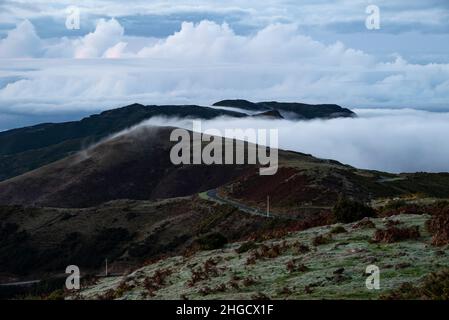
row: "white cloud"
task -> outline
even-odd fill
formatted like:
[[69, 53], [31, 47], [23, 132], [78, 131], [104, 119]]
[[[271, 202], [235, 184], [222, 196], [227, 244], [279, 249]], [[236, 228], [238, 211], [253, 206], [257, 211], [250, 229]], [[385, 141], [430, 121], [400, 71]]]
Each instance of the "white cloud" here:
[[128, 44], [124, 42], [120, 42], [111, 47], [106, 50], [103, 55], [104, 58], [111, 58], [116, 59], [121, 58], [126, 56], [125, 50], [126, 50]]
[[[334, 159], [346, 164], [361, 168], [393, 172], [415, 172], [419, 171], [436, 172], [449, 172], [449, 145], [446, 140], [449, 135], [449, 113], [437, 113], [407, 109], [397, 110], [361, 109], [356, 111], [360, 117], [328, 120], [299, 121], [277, 120], [268, 120], [253, 118], [231, 119], [224, 118], [207, 121], [202, 121], [202, 130], [217, 129], [222, 133], [227, 129], [244, 128], [265, 129], [274, 128], [279, 130], [279, 148], [307, 153], [325, 159]], [[192, 122], [186, 120], [153, 118], [141, 125], [177, 126], [192, 130]]]
[[115, 19], [111, 19], [107, 21], [102, 18], [97, 24], [95, 31], [86, 35], [75, 43], [75, 49], [74, 58], [93, 58], [102, 57], [105, 52], [110, 48], [116, 46], [122, 38], [124, 33], [124, 29]]
[[[0, 89], [0, 110], [6, 111], [19, 110], [23, 112], [46, 112], [59, 109], [88, 108], [101, 109], [131, 102], [150, 104], [161, 103], [185, 103], [208, 104], [223, 98], [242, 98], [256, 100], [302, 101], [312, 103], [336, 103], [349, 107], [397, 107], [448, 108], [449, 94], [449, 64], [412, 64], [397, 56], [387, 61], [381, 61], [363, 52], [350, 48], [339, 42], [327, 45], [301, 34], [295, 25], [272, 24], [252, 35], [237, 35], [228, 25], [205, 21], [197, 24], [183, 23], [180, 30], [167, 38], [156, 40], [147, 38], [127, 37], [119, 23], [112, 19], [99, 21], [95, 31], [83, 37], [72, 39], [67, 38], [47, 40], [37, 39], [32, 27], [27, 21], [24, 27], [40, 46], [42, 59], [22, 60], [10, 59], [2, 65], [7, 66], [9, 79], [16, 79]], [[14, 33], [1, 44], [7, 46], [15, 38]]]
[[0, 40], [0, 58], [28, 58], [38, 56], [41, 54], [41, 40], [37, 35], [34, 26], [27, 20], [26, 20], [18, 24], [16, 28], [8, 32], [6, 38]]

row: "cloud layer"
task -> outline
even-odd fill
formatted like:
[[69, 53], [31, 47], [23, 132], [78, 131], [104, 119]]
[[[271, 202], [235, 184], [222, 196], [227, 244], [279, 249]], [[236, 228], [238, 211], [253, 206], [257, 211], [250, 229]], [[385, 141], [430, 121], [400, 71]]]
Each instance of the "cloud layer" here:
[[126, 36], [126, 31], [115, 19], [105, 20], [100, 19], [94, 31], [82, 37], [53, 39], [40, 39], [30, 21], [23, 21], [0, 42], [0, 55], [3, 59], [0, 78], [4, 84], [0, 89], [0, 113], [17, 113], [56, 112], [91, 109], [96, 110], [118, 106], [130, 102], [138, 102], [147, 104], [166, 103], [189, 103], [208, 104], [223, 98], [240, 98], [260, 100], [302, 101], [312, 103], [338, 103], [348, 107], [406, 107], [448, 110], [449, 96], [449, 64], [411, 64], [397, 54], [386, 61], [346, 46], [340, 42], [325, 44], [302, 34], [294, 24], [272, 24], [253, 34], [244, 36], [236, 34], [229, 25], [205, 21], [196, 24], [187, 22], [182, 23], [180, 30], [165, 38], [159, 39]]
[[[449, 145], [446, 140], [449, 135], [449, 113], [435, 113], [408, 109], [398, 110], [358, 109], [359, 118], [305, 121], [296, 122], [284, 120], [240, 119], [230, 121], [225, 118], [202, 122], [202, 130], [213, 129], [218, 129], [224, 134], [224, 129], [244, 128], [265, 129], [274, 128], [279, 130], [279, 148], [307, 153], [326, 159], [333, 159], [360, 168], [379, 170], [397, 173], [425, 171], [430, 172], [449, 172]], [[153, 118], [142, 125], [149, 125], [176, 126], [192, 130], [192, 122], [185, 120]]]

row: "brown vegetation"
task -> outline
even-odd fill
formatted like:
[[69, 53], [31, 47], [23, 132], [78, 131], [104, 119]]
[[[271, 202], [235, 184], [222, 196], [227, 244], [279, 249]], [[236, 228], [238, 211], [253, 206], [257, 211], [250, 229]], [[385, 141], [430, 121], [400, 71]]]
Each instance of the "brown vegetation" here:
[[432, 244], [436, 246], [440, 246], [445, 245], [449, 243], [449, 206], [446, 206], [439, 211], [434, 213], [431, 218], [427, 221], [426, 225], [426, 229], [433, 235], [432, 240]]
[[420, 236], [419, 227], [415, 226], [416, 227], [409, 227], [399, 228], [395, 226], [391, 226], [386, 229], [377, 229], [373, 237], [372, 241], [382, 243], [391, 243], [405, 240], [414, 239], [418, 239]]

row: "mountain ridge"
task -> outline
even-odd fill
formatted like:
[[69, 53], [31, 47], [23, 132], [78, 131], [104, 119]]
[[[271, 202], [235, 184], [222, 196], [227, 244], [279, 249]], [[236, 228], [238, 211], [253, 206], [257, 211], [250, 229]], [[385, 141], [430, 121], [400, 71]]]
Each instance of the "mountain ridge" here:
[[342, 117], [356, 117], [355, 113], [349, 109], [340, 106], [335, 104], [318, 104], [314, 105], [312, 104], [284, 102], [269, 101], [253, 103], [247, 100], [238, 99], [234, 100], [224, 100], [214, 103], [213, 106], [228, 107], [239, 108], [244, 110], [259, 111], [271, 111], [275, 110], [294, 115], [297, 119], [309, 119], [321, 118], [328, 119]]
[[0, 132], [0, 181], [16, 176], [63, 158], [79, 151], [113, 134], [134, 126], [144, 121], [156, 116], [208, 120], [223, 116], [237, 118], [252, 117], [248, 114], [234, 111], [196, 105], [146, 105], [135, 103], [124, 107], [108, 110], [82, 118], [81, 120], [58, 123], [44, 123], [22, 128], [18, 128]]

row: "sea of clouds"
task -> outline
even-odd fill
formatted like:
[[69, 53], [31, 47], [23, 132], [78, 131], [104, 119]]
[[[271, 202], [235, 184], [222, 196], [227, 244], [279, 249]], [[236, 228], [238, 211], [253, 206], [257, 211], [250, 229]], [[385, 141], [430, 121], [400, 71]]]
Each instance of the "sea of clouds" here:
[[[209, 129], [219, 129], [224, 136], [225, 129], [247, 128], [262, 129], [279, 129], [279, 148], [311, 154], [319, 158], [332, 159], [360, 168], [378, 170], [396, 173], [405, 172], [449, 172], [449, 113], [439, 113], [406, 109], [397, 110], [387, 109], [357, 109], [358, 118], [341, 118], [329, 120], [296, 121], [253, 118], [230, 119], [225, 117], [201, 122], [202, 131]], [[192, 130], [192, 121], [166, 118], [152, 118], [143, 125], [173, 126]]]
[[[324, 158], [331, 158], [358, 167], [396, 172], [407, 171], [449, 171], [448, 114], [397, 108], [415, 108], [445, 111], [449, 110], [449, 64], [439, 63], [418, 64], [409, 62], [396, 53], [386, 60], [349, 47], [340, 42], [325, 44], [301, 33], [296, 25], [275, 23], [247, 35], [237, 34], [229, 25], [206, 21], [198, 23], [183, 22], [178, 31], [167, 37], [159, 38], [128, 36], [120, 23], [114, 19], [100, 19], [94, 31], [80, 37], [40, 38], [31, 22], [22, 21], [0, 41], [0, 127], [8, 128], [20, 118], [67, 114], [71, 112], [90, 113], [135, 102], [146, 104], [196, 104], [207, 105], [221, 99], [240, 98], [257, 101], [270, 100], [315, 103], [336, 103], [356, 110], [360, 118], [292, 122], [287, 120], [233, 119], [232, 125], [236, 127], [272, 127], [280, 129], [280, 147], [308, 153]], [[210, 122], [204, 127], [221, 128], [229, 126], [230, 121], [218, 119]]]

